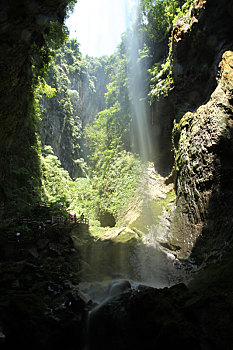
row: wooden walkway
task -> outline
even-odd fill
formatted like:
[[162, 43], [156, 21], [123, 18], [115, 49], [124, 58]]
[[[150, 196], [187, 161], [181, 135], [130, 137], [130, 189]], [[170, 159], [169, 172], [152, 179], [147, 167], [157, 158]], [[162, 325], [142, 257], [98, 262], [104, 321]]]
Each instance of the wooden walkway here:
[[19, 220], [19, 224], [38, 224], [39, 226], [39, 223], [49, 224], [62, 223], [68, 223], [66, 222], [77, 224], [82, 224], [89, 225], [89, 219], [87, 218], [76, 218], [78, 219], [72, 218], [66, 218], [63, 216], [51, 216], [50, 220], [46, 217], [24, 218], [20, 218]]
[[[38, 207], [38, 215], [36, 215], [37, 210], [32, 215], [31, 217], [21, 217], [18, 219], [12, 219], [11, 223], [15, 222], [15, 227], [22, 225], [28, 226], [33, 235], [33, 236], [29, 235], [29, 234], [18, 229], [20, 233], [20, 239], [19, 237], [20, 242], [27, 242], [32, 241], [39, 237], [40, 238], [46, 237], [46, 232], [50, 230], [53, 227], [58, 227], [61, 225], [65, 225], [69, 224], [76, 225], [84, 225], [89, 226], [89, 219], [84, 217], [76, 217], [68, 212], [66, 215], [55, 215], [40, 213], [40, 210], [45, 208], [50, 209], [52, 205], [48, 205], [44, 203], [38, 203], [35, 207], [36, 210]], [[17, 237], [16, 235], [17, 231], [13, 232], [8, 232], [7, 226], [3, 231], [0, 237], [1, 240], [10, 243], [17, 243]]]
[[0, 240], [10, 244], [24, 243], [28, 243], [33, 242], [38, 239], [46, 238], [49, 230], [51, 233], [51, 228], [56, 227], [61, 228], [67, 225], [82, 226], [89, 226], [89, 221], [87, 218], [74, 220], [66, 220], [62, 217], [52, 217], [51, 220], [45, 220], [39, 221], [43, 224], [38, 224], [38, 221], [28, 218], [21, 218], [20, 220], [21, 224], [25, 224], [31, 227], [31, 233], [24, 232], [19, 229], [20, 235], [17, 239], [17, 231], [8, 233], [9, 232], [5, 232], [1, 234]]

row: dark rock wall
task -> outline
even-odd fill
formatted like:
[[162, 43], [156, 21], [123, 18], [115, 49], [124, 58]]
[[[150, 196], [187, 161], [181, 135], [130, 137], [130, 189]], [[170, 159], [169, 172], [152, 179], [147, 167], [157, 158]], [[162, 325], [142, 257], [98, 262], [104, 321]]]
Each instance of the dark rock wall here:
[[232, 163], [233, 149], [233, 107], [232, 103], [233, 81], [233, 51], [225, 51], [219, 66], [218, 84], [209, 101], [194, 112], [186, 113], [174, 130], [174, 140], [176, 147], [176, 165], [177, 179], [176, 183], [177, 199], [177, 210], [174, 224], [178, 226], [177, 240], [185, 240], [185, 248], [188, 253], [193, 247], [193, 254], [202, 260], [208, 258], [214, 251], [219, 253], [232, 242], [232, 227], [233, 221], [232, 217], [233, 207], [233, 167]]
[[66, 11], [66, 7], [69, 1], [67, 0], [45, 0], [41, 1], [21, 0], [0, 0], [0, 71], [1, 75], [0, 84], [0, 103], [1, 107], [0, 116], [0, 202], [1, 206], [10, 201], [23, 203], [38, 199], [39, 195], [40, 180], [40, 167], [38, 153], [38, 145], [35, 133], [37, 127], [32, 104], [33, 98], [33, 84], [32, 59], [35, 63], [35, 68], [39, 70], [42, 63], [40, 56], [33, 57], [32, 50], [35, 46], [39, 49], [43, 47], [45, 43], [45, 35], [49, 33], [49, 22], [58, 20], [62, 24]]
[[[189, 23], [179, 19], [173, 31], [173, 59], [174, 87], [166, 98], [157, 102], [154, 106], [155, 131], [157, 148], [160, 153], [159, 165], [161, 171], [165, 173], [170, 171], [175, 157], [175, 181], [177, 196], [177, 207], [172, 225], [174, 242], [181, 247], [180, 256], [187, 257], [192, 253], [199, 262], [219, 256], [224, 249], [232, 242], [232, 222], [233, 166], [231, 161], [233, 152], [232, 129], [233, 108], [232, 103], [232, 92], [233, 42], [232, 38], [233, 20], [233, 1], [212, 1], [197, 1], [192, 13], [192, 17]], [[173, 127], [173, 146], [171, 136]]]
[[173, 71], [174, 85], [168, 96], [155, 102], [152, 107], [153, 129], [153, 134], [156, 164], [158, 168], [162, 173], [167, 174], [171, 171], [174, 159], [174, 155], [172, 151], [172, 139], [171, 135], [174, 124], [174, 120], [179, 121], [186, 112], [191, 111], [195, 111], [199, 106], [208, 101], [217, 84], [218, 65], [224, 51], [232, 49], [233, 43], [231, 32], [233, 24], [232, 1], [228, 1], [224, 0], [220, 2], [216, 0], [208, 1], [196, 1], [196, 6], [193, 8], [190, 20], [182, 19], [178, 20], [173, 29]]
[[[77, 285], [79, 281], [78, 273], [80, 269], [79, 254], [74, 248], [70, 233], [73, 226], [66, 224], [61, 227], [47, 226], [45, 231], [36, 237], [24, 237], [17, 247], [11, 244], [12, 253], [8, 249], [8, 256], [1, 256], [0, 271], [1, 275], [0, 294], [0, 347], [4, 350], [10, 350], [20, 345], [25, 349], [51, 350], [66, 349], [84, 349], [85, 303], [79, 296]], [[1, 241], [0, 246], [3, 246]]]

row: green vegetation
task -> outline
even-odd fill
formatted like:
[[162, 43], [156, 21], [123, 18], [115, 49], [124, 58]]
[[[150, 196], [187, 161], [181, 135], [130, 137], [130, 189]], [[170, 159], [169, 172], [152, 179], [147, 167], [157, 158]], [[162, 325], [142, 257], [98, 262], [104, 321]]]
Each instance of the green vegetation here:
[[[47, 84], [57, 93], [43, 103], [42, 120], [42, 144], [53, 144], [48, 134], [43, 138], [44, 130], [48, 130], [49, 115], [51, 110], [55, 112], [62, 129], [62, 140], [63, 150], [53, 149], [58, 158], [51, 153], [42, 158], [43, 172], [43, 183], [45, 199], [55, 201], [64, 201], [69, 203], [71, 210], [78, 213], [85, 212], [96, 225], [101, 216], [106, 213], [112, 215], [118, 223], [127, 211], [129, 203], [135, 195], [141, 173], [145, 166], [141, 164], [140, 157], [134, 154], [133, 144], [137, 143], [135, 131], [135, 119], [133, 106], [136, 100], [146, 99], [148, 92], [151, 97], [164, 95], [172, 85], [172, 57], [171, 32], [173, 23], [179, 17], [188, 13], [192, 1], [167, 0], [157, 1], [142, 0], [137, 22], [133, 28], [124, 34], [116, 52], [111, 56], [98, 59], [88, 57], [82, 58], [79, 48], [79, 44], [74, 40], [68, 40], [57, 53], [55, 63], [50, 66]], [[100, 99], [98, 82], [100, 71], [104, 71], [105, 95], [105, 104], [96, 115], [91, 116], [86, 113], [87, 107], [82, 109], [86, 93], [95, 105]], [[159, 45], [166, 47], [158, 61], [154, 62], [154, 54]], [[154, 203], [152, 210], [157, 218], [158, 214], [165, 203]], [[144, 207], [142, 217], [137, 220], [148, 222], [149, 215]], [[145, 91], [138, 79], [138, 71], [144, 82], [150, 81]], [[62, 170], [61, 166], [68, 170], [69, 174]], [[76, 88], [81, 84], [82, 89]], [[131, 88], [135, 96], [130, 93]], [[64, 185], [60, 186], [60, 180]]]
[[42, 181], [44, 192], [43, 201], [64, 204], [66, 208], [78, 214], [83, 213], [88, 216], [92, 223], [98, 226], [100, 224], [96, 221], [102, 211], [108, 211], [118, 219], [122, 216], [127, 208], [129, 201], [133, 200], [134, 194], [137, 187], [138, 178], [141, 173], [141, 165], [139, 159], [127, 152], [123, 152], [116, 157], [110, 165], [107, 173], [101, 177], [96, 175], [84, 178], [77, 178], [74, 182], [70, 177], [67, 171], [63, 169], [59, 160], [53, 153], [52, 149], [48, 145], [43, 152], [42, 161], [43, 178]]
[[93, 176], [93, 186], [96, 190], [98, 195], [97, 199], [95, 203], [98, 216], [107, 211], [113, 215], [118, 221], [123, 216], [128, 206], [130, 201], [133, 201], [139, 178], [142, 171], [142, 166], [139, 159], [131, 153], [123, 151], [114, 156], [108, 166], [106, 171], [101, 172], [97, 177], [97, 175]]
[[[156, 99], [167, 95], [168, 91], [173, 88], [173, 75], [172, 70], [173, 58], [172, 35], [172, 29], [177, 20], [182, 17], [185, 21], [189, 23], [191, 10], [194, 0], [162, 0], [164, 1], [156, 0], [141, 0], [141, 6], [143, 15], [140, 18], [140, 22], [141, 30], [145, 38], [145, 44], [147, 55], [148, 57], [152, 57], [151, 64], [151, 68], [149, 68], [150, 80], [150, 90], [148, 95], [151, 103]], [[164, 46], [164, 53], [158, 57], [155, 50], [161, 50], [160, 46]], [[153, 59], [154, 56], [156, 60]]]
[[68, 172], [61, 167], [61, 164], [57, 157], [54, 154], [51, 147], [47, 146], [44, 150], [41, 163], [42, 163], [42, 170], [43, 174], [42, 181], [42, 185], [44, 189], [43, 193], [44, 197], [44, 201], [55, 202], [59, 202], [67, 205], [68, 207], [70, 198], [69, 194], [70, 186], [69, 186], [71, 179]]
[[[74, 98], [75, 91], [69, 90], [70, 74], [76, 75], [78, 77], [80, 76], [82, 69], [81, 55], [79, 49], [79, 44], [74, 40], [69, 41], [57, 52], [56, 59], [50, 66], [47, 79], [47, 84], [57, 92], [51, 97], [48, 96], [43, 98], [41, 102], [42, 119], [40, 127], [41, 128], [40, 135], [42, 143], [42, 146], [53, 144], [53, 138], [57, 136], [62, 137], [63, 152], [58, 153], [63, 166], [72, 174], [72, 170], [74, 166], [73, 161], [81, 157], [80, 148], [81, 122], [79, 117], [74, 109], [72, 102]], [[56, 115], [56, 119], [53, 121], [49, 120], [49, 116]], [[56, 127], [58, 135], [53, 135], [54, 126]], [[75, 96], [77, 102], [79, 97], [80, 96]]]
[[[130, 124], [131, 120], [130, 103], [128, 88], [128, 74], [127, 70], [128, 62], [124, 37], [116, 53], [109, 58], [105, 57], [98, 59], [87, 57], [82, 59], [78, 43], [74, 40], [69, 40], [58, 52], [54, 64], [50, 66], [46, 87], [50, 86], [50, 92], [57, 92], [51, 96], [44, 97], [41, 104], [42, 110], [41, 137], [45, 152], [42, 158], [44, 200], [59, 202], [64, 201], [70, 204], [69, 209], [78, 213], [84, 212], [94, 222], [98, 225], [96, 221], [104, 212], [108, 212], [118, 220], [124, 213], [128, 204], [136, 190], [141, 166], [139, 157], [131, 152], [130, 135]], [[107, 108], [98, 113], [94, 118], [87, 115], [85, 110], [80, 109], [86, 93], [95, 105], [101, 98], [98, 94], [98, 75], [102, 75], [108, 84], [105, 88], [105, 99]], [[58, 134], [62, 139], [62, 149], [60, 153], [56, 148], [56, 142], [48, 134], [50, 115], [56, 115], [58, 126], [62, 124], [62, 135]], [[81, 169], [72, 181], [75, 166]], [[53, 150], [47, 147], [45, 143], [55, 145]], [[69, 170], [69, 174], [60, 167], [62, 166]], [[101, 73], [105, 67], [106, 74]], [[81, 83], [82, 89], [77, 89]], [[77, 81], [74, 85], [72, 81]]]
[[[34, 42], [30, 49], [32, 72], [31, 98], [34, 102], [29, 104], [30, 128], [31, 139], [29, 143], [25, 142], [23, 146], [27, 152], [27, 162], [21, 155], [20, 162], [31, 165], [24, 168], [20, 165], [18, 156], [10, 161], [13, 165], [11, 169], [13, 175], [17, 174], [18, 181], [13, 198], [19, 197], [17, 190], [26, 195], [24, 200], [27, 205], [39, 200], [56, 203], [63, 203], [78, 214], [84, 211], [93, 221], [99, 220], [103, 213], [109, 213], [119, 222], [127, 210], [129, 203], [135, 195], [141, 173], [145, 166], [141, 163], [140, 156], [134, 153], [137, 141], [135, 110], [138, 102], [147, 99], [148, 92], [152, 99], [165, 94], [172, 84], [172, 47], [170, 37], [174, 21], [179, 17], [187, 14], [193, 1], [169, 0], [160, 1], [141, 0], [137, 21], [133, 28], [124, 33], [117, 50], [112, 56], [97, 58], [88, 57], [83, 58], [76, 40], [67, 40], [67, 33], [65, 28], [57, 22], [51, 22], [48, 30], [44, 35], [44, 45]], [[25, 181], [25, 175], [28, 180], [28, 185], [19, 184], [21, 178]], [[159, 44], [162, 48], [160, 56], [155, 53]], [[39, 134], [43, 151], [41, 156], [40, 143], [38, 139]], [[25, 135], [25, 127], [21, 136]], [[140, 149], [136, 148], [139, 154]]]
[[[67, 32], [61, 21], [66, 15], [66, 5], [71, 9], [75, 1], [64, 0], [58, 10], [51, 0], [50, 5], [43, 4], [31, 5], [23, 0], [7, 2], [4, 11], [6, 24], [0, 36], [1, 41], [6, 43], [1, 52], [0, 68], [1, 74], [0, 92], [1, 98], [1, 127], [0, 148], [2, 152], [0, 163], [0, 207], [3, 214], [7, 216], [12, 215], [17, 211], [24, 213], [30, 205], [41, 199], [41, 168], [40, 157], [41, 151], [38, 136], [38, 127], [40, 114], [38, 108], [38, 88], [46, 74], [49, 63], [58, 48], [67, 37]], [[49, 6], [49, 17], [42, 15], [47, 11]], [[55, 19], [59, 18], [59, 22]]]
[[[42, 119], [40, 127], [40, 138], [43, 146], [50, 145], [53, 147], [55, 153], [59, 158], [63, 167], [68, 171], [72, 178], [74, 178], [86, 175], [85, 164], [84, 160], [85, 156], [85, 151], [83, 129], [86, 123], [94, 118], [92, 109], [101, 110], [102, 99], [104, 101], [103, 93], [98, 80], [105, 79], [104, 70], [106, 60], [104, 57], [99, 59], [91, 58], [87, 57], [83, 59], [80, 52], [79, 45], [76, 40], [72, 39], [67, 41], [57, 53], [55, 61], [50, 65], [47, 80], [47, 84], [57, 92], [52, 98], [44, 97], [41, 101]], [[92, 104], [90, 107], [90, 100]]]

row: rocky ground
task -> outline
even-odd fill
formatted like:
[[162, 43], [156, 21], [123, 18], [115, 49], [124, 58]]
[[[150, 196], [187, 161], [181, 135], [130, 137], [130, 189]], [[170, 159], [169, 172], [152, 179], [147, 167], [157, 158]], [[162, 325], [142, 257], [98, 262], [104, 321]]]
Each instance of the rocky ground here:
[[75, 273], [79, 270], [78, 253], [74, 248], [70, 233], [72, 225], [68, 224], [63, 226], [54, 226], [47, 230], [44, 236], [31, 241], [29, 246], [26, 242], [15, 243], [11, 242], [11, 256], [8, 251], [8, 257], [1, 260], [0, 267], [1, 280], [0, 287], [0, 340], [2, 349], [12, 349], [19, 346], [25, 349], [73, 349], [74, 343], [77, 349], [82, 346], [84, 329], [84, 314], [85, 304], [79, 296], [76, 286], [79, 281]]
[[190, 349], [196, 350], [201, 349], [232, 349], [233, 339], [231, 330], [233, 310], [231, 300], [224, 295], [202, 295], [198, 293], [194, 293], [183, 284], [179, 284], [170, 288], [160, 289], [146, 288], [141, 287], [141, 291], [129, 291], [116, 298], [102, 306], [95, 314], [91, 321], [90, 328], [91, 349], [101, 349], [105, 348], [118, 349], [142, 349], [169, 348]]
[[[232, 283], [233, 263], [232, 246], [225, 247], [224, 254], [213, 259], [199, 268], [193, 260], [178, 260], [179, 247], [170, 243], [170, 225], [175, 206], [173, 186], [166, 184], [166, 180], [149, 167], [146, 176], [147, 183], [144, 200], [134, 204], [136, 209], [130, 208], [125, 221], [126, 226], [89, 231], [86, 225], [79, 225], [72, 223], [47, 226], [45, 233], [35, 235], [33, 239], [22, 239], [20, 243], [0, 239], [0, 251], [1, 255], [0, 268], [1, 281], [0, 286], [0, 344], [2, 349], [9, 350], [20, 345], [24, 349], [52, 350], [63, 349], [72, 350], [84, 349], [87, 345], [90, 350], [109, 349], [131, 350], [151, 349], [159, 347], [175, 347], [197, 350], [222, 349], [231, 350], [233, 346], [232, 326], [233, 320], [233, 287]], [[130, 281], [122, 281], [127, 286], [109, 298], [109, 281], [118, 281], [123, 277], [131, 276], [138, 277], [134, 273], [143, 266], [147, 268], [160, 263], [159, 275], [165, 275], [168, 287], [163, 288], [166, 283], [154, 288], [142, 284], [136, 286]], [[87, 298], [90, 282], [107, 279], [105, 285], [96, 283], [94, 293], [91, 298]], [[170, 261], [172, 267], [178, 264], [177, 276], [168, 276], [170, 273], [162, 262]], [[153, 242], [147, 224], [151, 214], [154, 214], [153, 228], [157, 233]], [[93, 296], [106, 301], [97, 308]], [[159, 252], [159, 260], [147, 259]], [[136, 252], [142, 259], [140, 267]], [[152, 242], [157, 248], [152, 249]], [[101, 297], [104, 290], [105, 296]]]
[[[84, 349], [88, 342], [89, 349], [100, 349], [107, 348], [127, 350], [177, 346], [181, 349], [232, 349], [233, 343], [232, 331], [233, 313], [232, 297], [233, 289], [231, 281], [232, 271], [232, 255], [229, 250], [229, 256], [202, 271], [187, 285], [181, 283], [169, 288], [163, 288], [157, 289], [141, 285], [136, 289], [128, 283], [126, 289], [122, 294], [114, 296], [100, 307], [92, 314], [92, 318], [88, 320], [88, 313], [95, 305], [82, 296], [78, 286], [82, 276], [80, 272], [82, 268], [82, 255], [73, 236], [90, 236], [85, 230], [79, 230], [74, 223], [62, 226], [55, 226], [46, 232], [46, 237], [41, 237], [28, 245], [17, 246], [18, 253], [1, 260], [0, 269], [1, 274], [0, 295], [0, 340], [2, 349], [7, 350], [20, 346], [25, 349], [49, 350], [54, 349]], [[112, 239], [119, 238], [119, 231], [112, 234]]]

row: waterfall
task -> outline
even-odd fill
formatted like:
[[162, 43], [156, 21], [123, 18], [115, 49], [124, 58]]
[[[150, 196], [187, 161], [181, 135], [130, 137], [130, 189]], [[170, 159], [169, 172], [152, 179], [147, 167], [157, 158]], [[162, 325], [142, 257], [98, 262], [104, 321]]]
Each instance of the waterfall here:
[[119, 283], [126, 281], [132, 285], [142, 284], [158, 288], [167, 287], [175, 283], [175, 279], [178, 273], [175, 264], [178, 263], [174, 256], [161, 250], [156, 240], [157, 232], [157, 228], [154, 224], [148, 228], [148, 232], [141, 238], [129, 243], [115, 243], [110, 240], [91, 241], [79, 248], [82, 255], [82, 271], [80, 289], [84, 294], [87, 301], [91, 300], [95, 303], [102, 303], [106, 298], [114, 296], [114, 290], [119, 290]]
[[144, 237], [142, 242], [139, 242], [135, 249], [133, 256], [131, 258], [135, 267], [136, 276], [136, 280], [142, 284], [158, 288], [168, 287], [177, 282], [177, 279], [181, 277], [177, 270], [178, 261], [173, 254], [167, 253], [161, 250], [156, 240], [157, 234], [156, 228], [153, 224], [150, 228], [148, 233]]
[[[156, 241], [156, 233], [155, 226], [151, 226], [147, 233], [144, 237], [142, 241], [138, 240], [133, 249], [125, 249], [116, 250], [113, 257], [113, 251], [110, 242], [109, 246], [105, 244], [99, 244], [99, 252], [97, 253], [96, 250], [88, 249], [85, 256], [85, 263], [89, 265], [89, 268], [93, 267], [95, 273], [92, 274], [89, 281], [85, 281], [79, 284], [80, 294], [89, 306], [89, 310], [87, 314], [86, 327], [86, 344], [84, 350], [89, 350], [96, 347], [94, 343], [98, 329], [96, 331], [96, 325], [100, 323], [105, 308], [117, 303], [117, 298], [121, 293], [126, 293], [130, 290], [135, 290], [136, 293], [147, 286], [157, 288], [168, 287], [175, 283], [174, 276], [178, 273], [174, 264], [175, 258], [161, 251]], [[116, 265], [112, 264], [114, 259], [119, 259], [120, 263]], [[89, 254], [90, 252], [97, 254], [98, 260]]]

